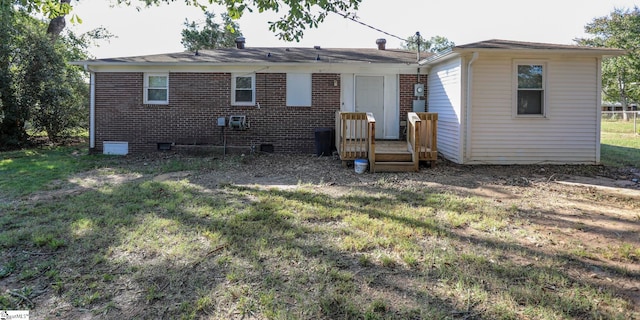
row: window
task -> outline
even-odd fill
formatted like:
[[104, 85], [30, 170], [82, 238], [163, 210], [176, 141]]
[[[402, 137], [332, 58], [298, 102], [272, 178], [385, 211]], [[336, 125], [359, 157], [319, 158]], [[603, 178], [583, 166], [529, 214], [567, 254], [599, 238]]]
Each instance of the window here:
[[545, 63], [515, 63], [517, 82], [515, 115], [519, 117], [536, 116], [546, 116], [545, 95]]
[[169, 94], [168, 85], [168, 74], [145, 74], [144, 79], [144, 104], [168, 104], [168, 98]]
[[312, 103], [312, 78], [311, 74], [302, 74], [288, 73], [286, 80], [286, 106], [301, 106], [310, 107]]
[[232, 105], [247, 106], [251, 106], [255, 105], [255, 75], [253, 74], [248, 75], [245, 74], [241, 75], [232, 75]]

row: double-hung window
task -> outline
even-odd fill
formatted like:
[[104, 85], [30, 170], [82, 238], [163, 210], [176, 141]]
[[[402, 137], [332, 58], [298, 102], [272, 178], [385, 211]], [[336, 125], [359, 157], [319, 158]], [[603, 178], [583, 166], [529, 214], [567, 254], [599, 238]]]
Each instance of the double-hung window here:
[[243, 106], [251, 106], [255, 105], [255, 74], [234, 74], [232, 77], [232, 105]]
[[169, 98], [169, 75], [166, 73], [146, 73], [144, 76], [144, 104], [168, 104]]
[[516, 62], [515, 65], [517, 87], [515, 95], [516, 99], [514, 116], [519, 117], [542, 117], [546, 116], [545, 94], [546, 72], [546, 64], [542, 62]]

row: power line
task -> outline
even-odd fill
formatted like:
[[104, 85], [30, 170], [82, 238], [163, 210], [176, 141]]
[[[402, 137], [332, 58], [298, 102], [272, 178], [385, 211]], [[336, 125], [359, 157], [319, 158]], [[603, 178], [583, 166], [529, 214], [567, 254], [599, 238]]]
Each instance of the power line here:
[[378, 28], [358, 20], [355, 18], [347, 15], [347, 14], [337, 12], [333, 12], [336, 14], [342, 16], [342, 17], [350, 20], [369, 28], [389, 36], [400, 40], [406, 42], [413, 42], [411, 41], [398, 36], [382, 30]]

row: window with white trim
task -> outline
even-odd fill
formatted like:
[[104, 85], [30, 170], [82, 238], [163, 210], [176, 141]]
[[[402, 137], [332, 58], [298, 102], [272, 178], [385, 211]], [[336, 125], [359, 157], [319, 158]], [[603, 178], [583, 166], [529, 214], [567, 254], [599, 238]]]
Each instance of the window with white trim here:
[[231, 93], [232, 102], [231, 100], [232, 105], [243, 106], [251, 106], [255, 105], [255, 74], [233, 74], [232, 77], [232, 95]]
[[144, 104], [168, 104], [169, 100], [169, 73], [144, 73]]
[[312, 75], [307, 73], [287, 73], [286, 78], [286, 105], [291, 106], [310, 107], [312, 104]]
[[514, 113], [516, 117], [544, 117], [546, 114], [545, 96], [546, 78], [546, 64], [543, 62], [531, 62], [515, 61], [515, 81], [517, 86], [515, 94], [515, 111]]

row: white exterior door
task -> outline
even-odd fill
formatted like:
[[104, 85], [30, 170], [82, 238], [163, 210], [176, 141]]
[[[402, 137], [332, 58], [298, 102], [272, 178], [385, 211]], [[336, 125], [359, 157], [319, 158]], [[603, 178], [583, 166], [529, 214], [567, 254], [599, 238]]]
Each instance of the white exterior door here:
[[374, 116], [376, 120], [376, 131], [375, 135], [376, 139], [383, 139], [384, 137], [385, 122], [384, 101], [384, 76], [355, 76], [355, 112], [371, 112]]

